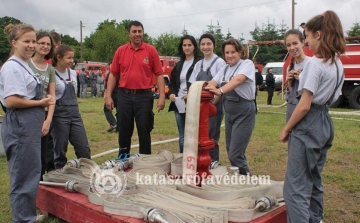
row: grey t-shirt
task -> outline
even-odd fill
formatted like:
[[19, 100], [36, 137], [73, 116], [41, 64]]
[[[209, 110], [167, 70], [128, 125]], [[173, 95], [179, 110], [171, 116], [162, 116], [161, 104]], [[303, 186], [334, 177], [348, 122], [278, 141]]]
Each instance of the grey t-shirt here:
[[[211, 64], [216, 57], [218, 57], [218, 56], [214, 54], [212, 58], [208, 60], [200, 60], [195, 64], [193, 71], [189, 79], [189, 82], [192, 83], [196, 81], [197, 76], [200, 71], [202, 61], [203, 61], [203, 70], [205, 71]], [[221, 67], [222, 67], [226, 64], [224, 60], [222, 58], [218, 58], [212, 66], [210, 70], [212, 76], [214, 77], [217, 73]]]
[[45, 98], [48, 93], [49, 95], [48, 87], [49, 83], [52, 83], [56, 81], [55, 78], [55, 71], [54, 67], [46, 63], [46, 67], [45, 69], [41, 69], [37, 67], [36, 66], [32, 60], [33, 59], [30, 59], [28, 65], [29, 63], [29, 66], [35, 74], [37, 76], [43, 81], [44, 87], [44, 96]]
[[[28, 100], [34, 98], [36, 94], [36, 87], [39, 80], [35, 75], [32, 70], [29, 66], [27, 62], [15, 56], [13, 56], [8, 59], [14, 59], [21, 63], [25, 67], [24, 69], [21, 65], [14, 61], [7, 61], [2, 67], [0, 73], [0, 98], [2, 105], [6, 106], [4, 99], [9, 96], [16, 95], [23, 98]], [[36, 81], [34, 77], [37, 79]]]
[[253, 63], [251, 60], [245, 59], [247, 60], [241, 60], [236, 64], [233, 66], [228, 68], [224, 77], [224, 72], [227, 66], [223, 66], [216, 75], [213, 80], [214, 80], [218, 83], [219, 87], [224, 78], [225, 81], [225, 82], [229, 82], [230, 78], [233, 74], [234, 75], [233, 77], [240, 75], [242, 75], [246, 76], [246, 80], [241, 84], [235, 88], [235, 90], [239, 96], [243, 98], [248, 100], [252, 100], [255, 99], [255, 68]]
[[[303, 89], [307, 89], [309, 91], [313, 93], [312, 103], [316, 104], [323, 105], [329, 100], [333, 93], [335, 88], [339, 83], [341, 79], [341, 75], [344, 75], [344, 69], [342, 64], [339, 58], [336, 58], [335, 62], [337, 63], [338, 67], [338, 72], [335, 63], [331, 64], [330, 58], [327, 62], [323, 62], [323, 58], [318, 58], [314, 56], [306, 63], [304, 68], [299, 78], [299, 83], [298, 94], [302, 94]], [[333, 102], [338, 98], [341, 93], [342, 84], [344, 80], [342, 80], [339, 87], [335, 93], [334, 97], [332, 101]]]
[[[286, 97], [289, 104], [291, 104], [295, 105], [298, 103], [298, 99], [296, 97], [299, 84], [299, 81], [295, 79], [292, 82], [291, 90], [287, 93]], [[307, 56], [306, 56], [304, 60], [300, 63], [295, 63], [294, 66], [293, 70], [303, 70], [305, 65], [308, 61], [311, 58]], [[288, 72], [290, 72], [288, 66], [287, 71]], [[301, 76], [301, 73], [300, 74]]]

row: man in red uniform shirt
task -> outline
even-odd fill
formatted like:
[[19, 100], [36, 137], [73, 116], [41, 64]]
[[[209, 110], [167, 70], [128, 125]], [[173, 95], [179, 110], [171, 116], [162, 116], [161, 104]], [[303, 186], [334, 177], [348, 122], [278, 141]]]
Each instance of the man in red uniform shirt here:
[[[143, 25], [137, 21], [130, 21], [128, 28], [128, 34], [130, 38], [130, 42], [119, 47], [115, 53], [111, 66], [110, 73], [108, 80], [105, 101], [107, 109], [112, 110], [114, 107], [114, 103], [111, 97], [115, 84], [118, 84], [119, 90], [118, 94], [117, 115], [117, 119], [119, 131], [119, 154], [130, 153], [131, 139], [134, 128], [134, 117], [136, 124], [140, 143], [139, 152], [142, 154], [151, 154], [151, 138], [150, 133], [153, 129], [154, 115], [152, 111], [154, 98], [151, 89], [153, 86], [153, 74], [157, 79], [157, 85], [160, 93], [157, 105], [158, 111], [163, 110], [165, 104], [164, 83], [163, 72], [159, 56], [155, 48], [142, 40], [144, 32]], [[120, 82], [116, 83], [117, 76], [121, 75], [119, 81]]]

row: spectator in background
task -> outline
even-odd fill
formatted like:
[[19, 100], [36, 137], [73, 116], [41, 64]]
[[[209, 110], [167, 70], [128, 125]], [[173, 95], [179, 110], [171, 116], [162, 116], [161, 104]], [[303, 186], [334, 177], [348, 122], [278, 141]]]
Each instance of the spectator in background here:
[[304, 27], [305, 29], [305, 24], [306, 23], [302, 22], [299, 27], [300, 32], [302, 33], [304, 40], [306, 38], [305, 31]]
[[179, 135], [179, 145], [180, 153], [183, 153], [184, 138], [185, 122], [185, 111], [180, 112], [175, 104], [176, 100], [186, 100], [188, 91], [187, 87], [187, 83], [193, 70], [196, 63], [201, 59], [199, 56], [199, 50], [196, 41], [194, 37], [189, 35], [184, 35], [186, 36], [181, 37], [178, 47], [178, 53], [180, 56], [180, 61], [177, 62], [171, 73], [170, 81], [169, 86], [169, 97], [171, 101], [169, 108], [169, 111], [174, 111], [176, 121], [178, 129]]
[[[104, 106], [103, 110], [107, 121], [109, 123], [109, 127], [107, 130], [107, 132], [111, 132], [114, 130], [118, 131], [117, 124], [117, 119], [115, 118], [117, 115], [114, 116], [112, 113], [112, 110], [107, 109], [106, 104], [104, 101]], [[115, 108], [117, 108], [117, 102], [118, 104], [117, 98], [118, 90], [118, 86], [115, 86], [115, 87], [111, 95], [114, 105]], [[111, 71], [107, 70], [106, 74], [105, 83], [105, 87], [104, 94], [106, 97], [106, 92], [108, 79]], [[111, 64], [108, 66], [111, 67]], [[118, 83], [118, 80], [115, 82]]]
[[91, 97], [95, 98], [97, 93], [97, 90], [96, 86], [97, 82], [97, 74], [91, 67], [89, 73], [89, 78], [91, 86]]
[[[120, 86], [119, 87], [117, 111], [119, 134], [119, 154], [129, 154], [131, 146], [131, 139], [134, 128], [134, 118], [137, 127], [139, 139], [139, 152], [142, 154], [151, 154], [151, 137], [150, 133], [153, 129], [154, 119], [153, 106], [154, 98], [151, 89], [153, 85], [153, 76], [155, 75], [160, 94], [157, 104], [158, 111], [163, 110], [165, 103], [165, 94], [164, 92], [165, 86], [162, 67], [158, 53], [154, 47], [144, 42], [143, 41], [144, 29], [142, 24], [137, 21], [131, 21], [127, 29], [130, 42], [119, 47], [115, 53], [112, 61], [110, 73], [108, 80], [105, 100], [107, 108], [111, 111], [114, 107], [114, 103], [111, 96], [116, 85]], [[118, 76], [120, 82], [116, 82]]]
[[256, 87], [255, 98], [254, 103], [255, 101], [256, 114], [258, 111], [256, 99], [256, 97], [258, 93], [258, 91], [260, 87], [263, 83], [263, 77], [260, 70], [259, 70], [257, 66], [255, 66], [255, 78], [256, 82], [255, 80]]
[[273, 95], [275, 88], [275, 77], [272, 72], [273, 72], [273, 70], [272, 68], [268, 68], [267, 70], [266, 79], [266, 84], [268, 95], [267, 101], [267, 105], [272, 105], [272, 101]]
[[96, 71], [96, 85], [97, 93], [97, 97], [99, 97], [103, 96], [104, 90], [104, 79], [102, 74], [100, 68], [97, 70]]
[[[55, 44], [54, 50], [55, 49], [60, 45], [61, 45], [61, 37], [57, 32], [53, 31], [51, 31], [50, 34], [53, 39], [53, 40]], [[48, 58], [50, 59], [45, 59], [44, 61], [49, 64], [52, 64], [52, 58]], [[52, 142], [52, 138], [50, 135], [49, 141], [51, 139]]]
[[56, 48], [61, 45], [61, 38], [60, 34], [54, 31], [51, 31], [50, 34], [54, 40], [55, 42], [55, 48]]
[[79, 75], [80, 89], [80, 97], [83, 98], [87, 98], [87, 88], [88, 78], [85, 72], [85, 68], [82, 68], [82, 69], [79, 74], [78, 77]]

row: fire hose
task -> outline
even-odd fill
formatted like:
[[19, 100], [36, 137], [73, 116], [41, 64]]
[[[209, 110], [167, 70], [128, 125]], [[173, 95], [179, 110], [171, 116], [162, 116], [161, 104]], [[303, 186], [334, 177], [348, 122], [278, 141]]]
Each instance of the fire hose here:
[[[105, 212], [143, 219], [148, 222], [170, 222], [174, 223], [181, 222], [247, 222], [252, 220], [258, 211], [267, 211], [277, 205], [278, 198], [282, 198], [282, 182], [271, 181], [271, 185], [227, 185], [222, 181], [216, 185], [211, 185], [210, 179], [204, 180], [201, 188], [177, 179], [169, 179], [167, 174], [173, 172], [172, 167], [175, 159], [178, 168], [180, 158], [176, 157], [168, 152], [160, 152], [160, 153], [148, 156], [144, 155], [130, 157], [125, 160], [109, 161], [100, 166], [91, 160], [83, 159], [68, 162], [67, 166], [60, 170], [50, 172], [44, 175], [44, 181], [40, 184], [68, 187], [70, 191], [76, 191], [87, 195], [90, 202], [99, 205], [104, 205]], [[196, 176], [196, 170], [185, 168], [191, 164], [196, 166], [196, 162], [198, 143], [198, 132], [200, 96], [204, 82], [195, 82], [190, 89], [187, 105], [187, 111], [185, 133], [184, 152], [182, 160], [183, 167], [182, 174]], [[136, 182], [140, 176], [151, 176], [150, 185]], [[133, 166], [133, 170], [128, 173], [124, 173], [125, 168]], [[110, 182], [118, 182], [115, 186], [106, 184], [106, 179]], [[116, 189], [120, 192], [116, 194], [109, 194]], [[69, 179], [73, 181], [68, 183]]]

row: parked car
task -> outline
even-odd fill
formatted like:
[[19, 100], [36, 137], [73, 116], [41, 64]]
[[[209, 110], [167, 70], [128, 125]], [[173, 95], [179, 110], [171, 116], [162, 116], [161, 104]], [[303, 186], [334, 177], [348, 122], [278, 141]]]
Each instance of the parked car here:
[[263, 80], [264, 80], [262, 85], [260, 86], [260, 90], [265, 90], [266, 88], [266, 75], [268, 67], [273, 69], [273, 73], [275, 77], [275, 90], [280, 90], [282, 89], [283, 73], [283, 68], [284, 62], [270, 62], [266, 64], [262, 71]]

